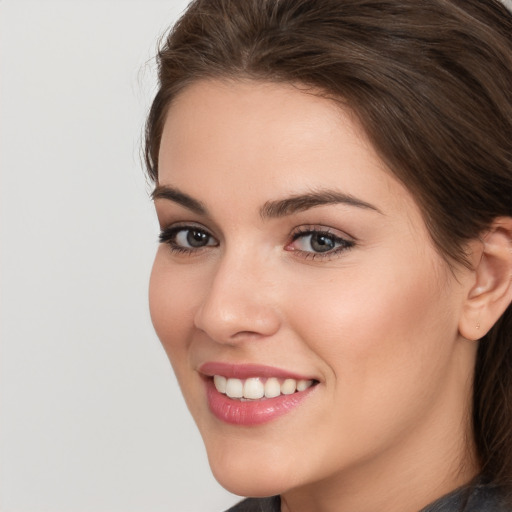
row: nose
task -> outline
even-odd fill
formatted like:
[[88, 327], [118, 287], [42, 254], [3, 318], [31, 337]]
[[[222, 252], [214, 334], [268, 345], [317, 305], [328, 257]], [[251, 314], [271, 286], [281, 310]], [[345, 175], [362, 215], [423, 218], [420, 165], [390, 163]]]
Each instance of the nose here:
[[196, 312], [194, 321], [197, 328], [203, 331], [213, 340], [219, 343], [230, 344], [237, 344], [244, 340], [270, 337], [279, 330], [281, 322], [275, 295], [276, 288], [273, 284], [271, 274], [267, 265], [263, 262], [257, 263], [254, 258], [241, 258], [226, 259], [218, 264], [207, 292]]

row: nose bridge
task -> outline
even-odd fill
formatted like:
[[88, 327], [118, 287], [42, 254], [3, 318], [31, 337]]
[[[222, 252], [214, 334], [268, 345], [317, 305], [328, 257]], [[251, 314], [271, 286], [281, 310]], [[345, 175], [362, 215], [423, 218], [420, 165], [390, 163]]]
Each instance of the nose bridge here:
[[195, 315], [195, 323], [197, 327], [207, 333], [210, 338], [221, 343], [231, 343], [248, 338], [272, 336], [279, 328], [280, 322], [277, 308], [273, 299], [271, 269], [262, 254], [257, 254], [247, 250], [236, 250], [225, 254], [219, 261], [207, 292]]

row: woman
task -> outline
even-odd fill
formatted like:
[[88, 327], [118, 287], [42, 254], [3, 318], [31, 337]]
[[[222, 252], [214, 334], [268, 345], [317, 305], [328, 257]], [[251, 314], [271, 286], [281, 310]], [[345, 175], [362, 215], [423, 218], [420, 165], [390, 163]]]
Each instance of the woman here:
[[236, 494], [253, 497], [232, 510], [345, 511], [512, 510], [512, 91], [512, 15], [494, 0], [201, 0], [192, 3], [165, 41], [158, 56], [160, 86], [147, 121], [146, 160], [155, 188], [153, 196], [162, 232], [149, 288], [153, 324], [168, 354], [190, 410], [204, 439], [212, 471], [221, 484]]

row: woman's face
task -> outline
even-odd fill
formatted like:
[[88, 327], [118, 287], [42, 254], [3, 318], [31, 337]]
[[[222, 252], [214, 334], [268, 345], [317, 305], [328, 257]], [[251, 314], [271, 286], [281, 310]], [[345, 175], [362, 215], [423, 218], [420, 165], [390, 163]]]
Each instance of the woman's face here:
[[474, 345], [458, 336], [458, 322], [469, 283], [463, 271], [455, 277], [435, 249], [412, 196], [385, 167], [352, 117], [328, 100], [287, 85], [261, 83], [202, 81], [185, 88], [172, 105], [164, 128], [159, 159], [159, 181], [154, 200], [162, 233], [150, 283], [150, 304], [153, 323], [172, 364], [187, 403], [203, 437], [214, 474], [226, 488], [241, 495], [269, 495], [343, 476], [347, 482], [361, 471], [368, 478], [391, 465], [413, 475], [437, 457], [445, 464], [465, 425], [462, 421], [470, 392]]

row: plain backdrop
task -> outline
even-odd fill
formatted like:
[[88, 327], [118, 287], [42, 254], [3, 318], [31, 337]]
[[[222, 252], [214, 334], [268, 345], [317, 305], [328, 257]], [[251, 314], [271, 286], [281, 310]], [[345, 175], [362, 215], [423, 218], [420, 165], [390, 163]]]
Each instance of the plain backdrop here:
[[186, 0], [1, 0], [0, 5], [0, 151], [1, 251], [0, 512], [220, 512], [239, 499], [222, 489], [211, 477], [201, 439], [186, 409], [167, 358], [152, 329], [147, 306], [147, 282], [157, 242], [158, 231], [139, 157], [142, 126], [154, 90], [155, 67], [152, 61], [158, 38], [185, 7]]

